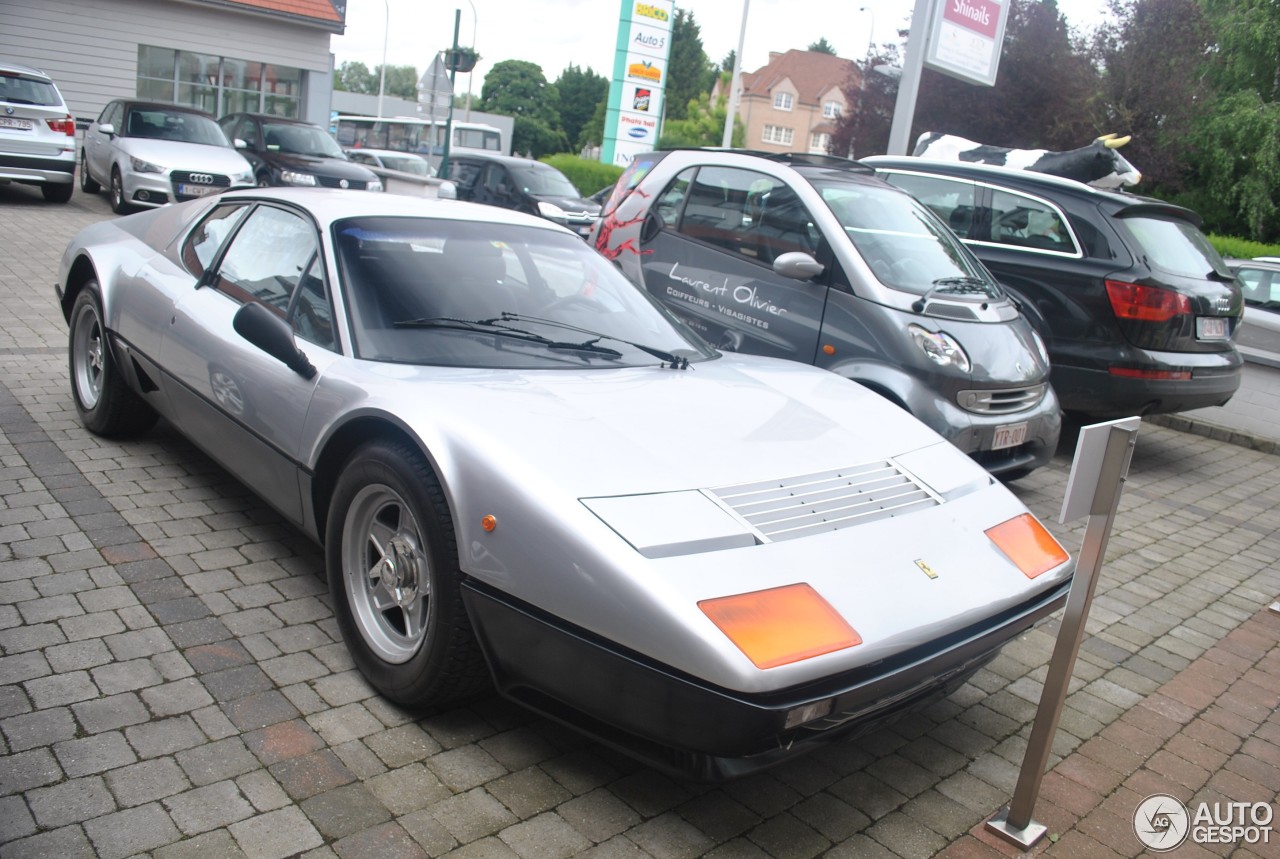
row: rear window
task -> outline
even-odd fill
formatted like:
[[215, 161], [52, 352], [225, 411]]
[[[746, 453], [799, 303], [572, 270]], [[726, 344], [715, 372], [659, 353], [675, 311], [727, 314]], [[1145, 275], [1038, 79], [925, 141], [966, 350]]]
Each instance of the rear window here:
[[1182, 276], [1202, 278], [1214, 273], [1229, 278], [1232, 274], [1221, 257], [1195, 225], [1186, 221], [1146, 216], [1129, 216], [1121, 220], [1137, 241], [1149, 265], [1166, 272]]
[[54, 84], [47, 79], [0, 71], [0, 101], [16, 104], [47, 106], [61, 106], [62, 100]]

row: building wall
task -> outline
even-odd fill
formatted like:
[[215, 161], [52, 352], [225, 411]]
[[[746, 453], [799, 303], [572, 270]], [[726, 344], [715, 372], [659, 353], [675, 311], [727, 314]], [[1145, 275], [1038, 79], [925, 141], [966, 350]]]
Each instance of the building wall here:
[[327, 125], [331, 84], [330, 30], [293, 21], [217, 7], [164, 0], [0, 0], [0, 57], [42, 69], [53, 77], [76, 118], [95, 119], [107, 102], [115, 98], [131, 97], [136, 94], [138, 45], [149, 45], [291, 66], [308, 72], [303, 82], [305, 119]]

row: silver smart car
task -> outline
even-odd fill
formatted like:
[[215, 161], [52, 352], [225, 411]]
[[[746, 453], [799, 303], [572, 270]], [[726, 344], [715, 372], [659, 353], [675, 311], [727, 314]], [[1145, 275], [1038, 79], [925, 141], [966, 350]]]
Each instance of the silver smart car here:
[[865, 385], [911, 412], [993, 473], [1009, 480], [1024, 475], [1053, 457], [1061, 427], [1060, 407], [1048, 380], [1049, 364], [1043, 343], [987, 270], [932, 211], [848, 159], [796, 154], [777, 156], [713, 150], [679, 150], [638, 155], [618, 182], [592, 238], [596, 248], [717, 348], [786, 358], [823, 367]]

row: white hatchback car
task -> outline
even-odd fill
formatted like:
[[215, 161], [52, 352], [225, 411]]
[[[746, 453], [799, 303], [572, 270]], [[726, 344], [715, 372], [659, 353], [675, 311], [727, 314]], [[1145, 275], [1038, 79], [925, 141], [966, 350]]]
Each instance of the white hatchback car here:
[[51, 77], [36, 69], [0, 61], [0, 184], [11, 182], [39, 185], [46, 200], [58, 203], [67, 203], [73, 194], [76, 153], [76, 124]]
[[108, 104], [96, 122], [86, 131], [81, 160], [81, 188], [87, 193], [97, 193], [103, 185], [108, 186], [112, 210], [123, 214], [137, 207], [155, 207], [256, 184], [250, 163], [234, 148], [212, 116], [198, 109], [174, 104], [118, 100]]

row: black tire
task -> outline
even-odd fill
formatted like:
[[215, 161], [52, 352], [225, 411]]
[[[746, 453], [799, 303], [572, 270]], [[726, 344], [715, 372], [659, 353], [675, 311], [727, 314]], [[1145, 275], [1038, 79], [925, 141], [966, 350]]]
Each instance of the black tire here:
[[420, 452], [404, 441], [378, 440], [357, 449], [346, 462], [334, 488], [326, 529], [325, 554], [329, 586], [338, 623], [357, 667], [374, 688], [393, 702], [417, 709], [441, 709], [467, 700], [491, 689], [489, 675], [462, 601], [461, 580], [453, 522], [439, 481]]
[[44, 183], [41, 187], [44, 198], [47, 202], [63, 204], [67, 203], [71, 200], [74, 190], [74, 184], [70, 183], [60, 184]]
[[158, 416], [147, 402], [128, 387], [116, 366], [106, 335], [99, 286], [91, 280], [83, 286], [76, 298], [71, 312], [68, 355], [72, 396], [82, 424], [93, 433], [108, 437], [131, 435], [142, 432], [154, 425]]
[[258, 187], [272, 187], [271, 174], [266, 171], [258, 173], [256, 179]]
[[81, 190], [85, 193], [92, 194], [96, 194], [100, 192], [101, 188], [100, 184], [94, 180], [91, 176], [87, 166], [87, 157], [82, 148], [79, 167], [80, 173], [80, 182]]
[[132, 208], [125, 199], [122, 178], [118, 167], [113, 167], [110, 176], [109, 198], [112, 211], [118, 214], [128, 214]]

